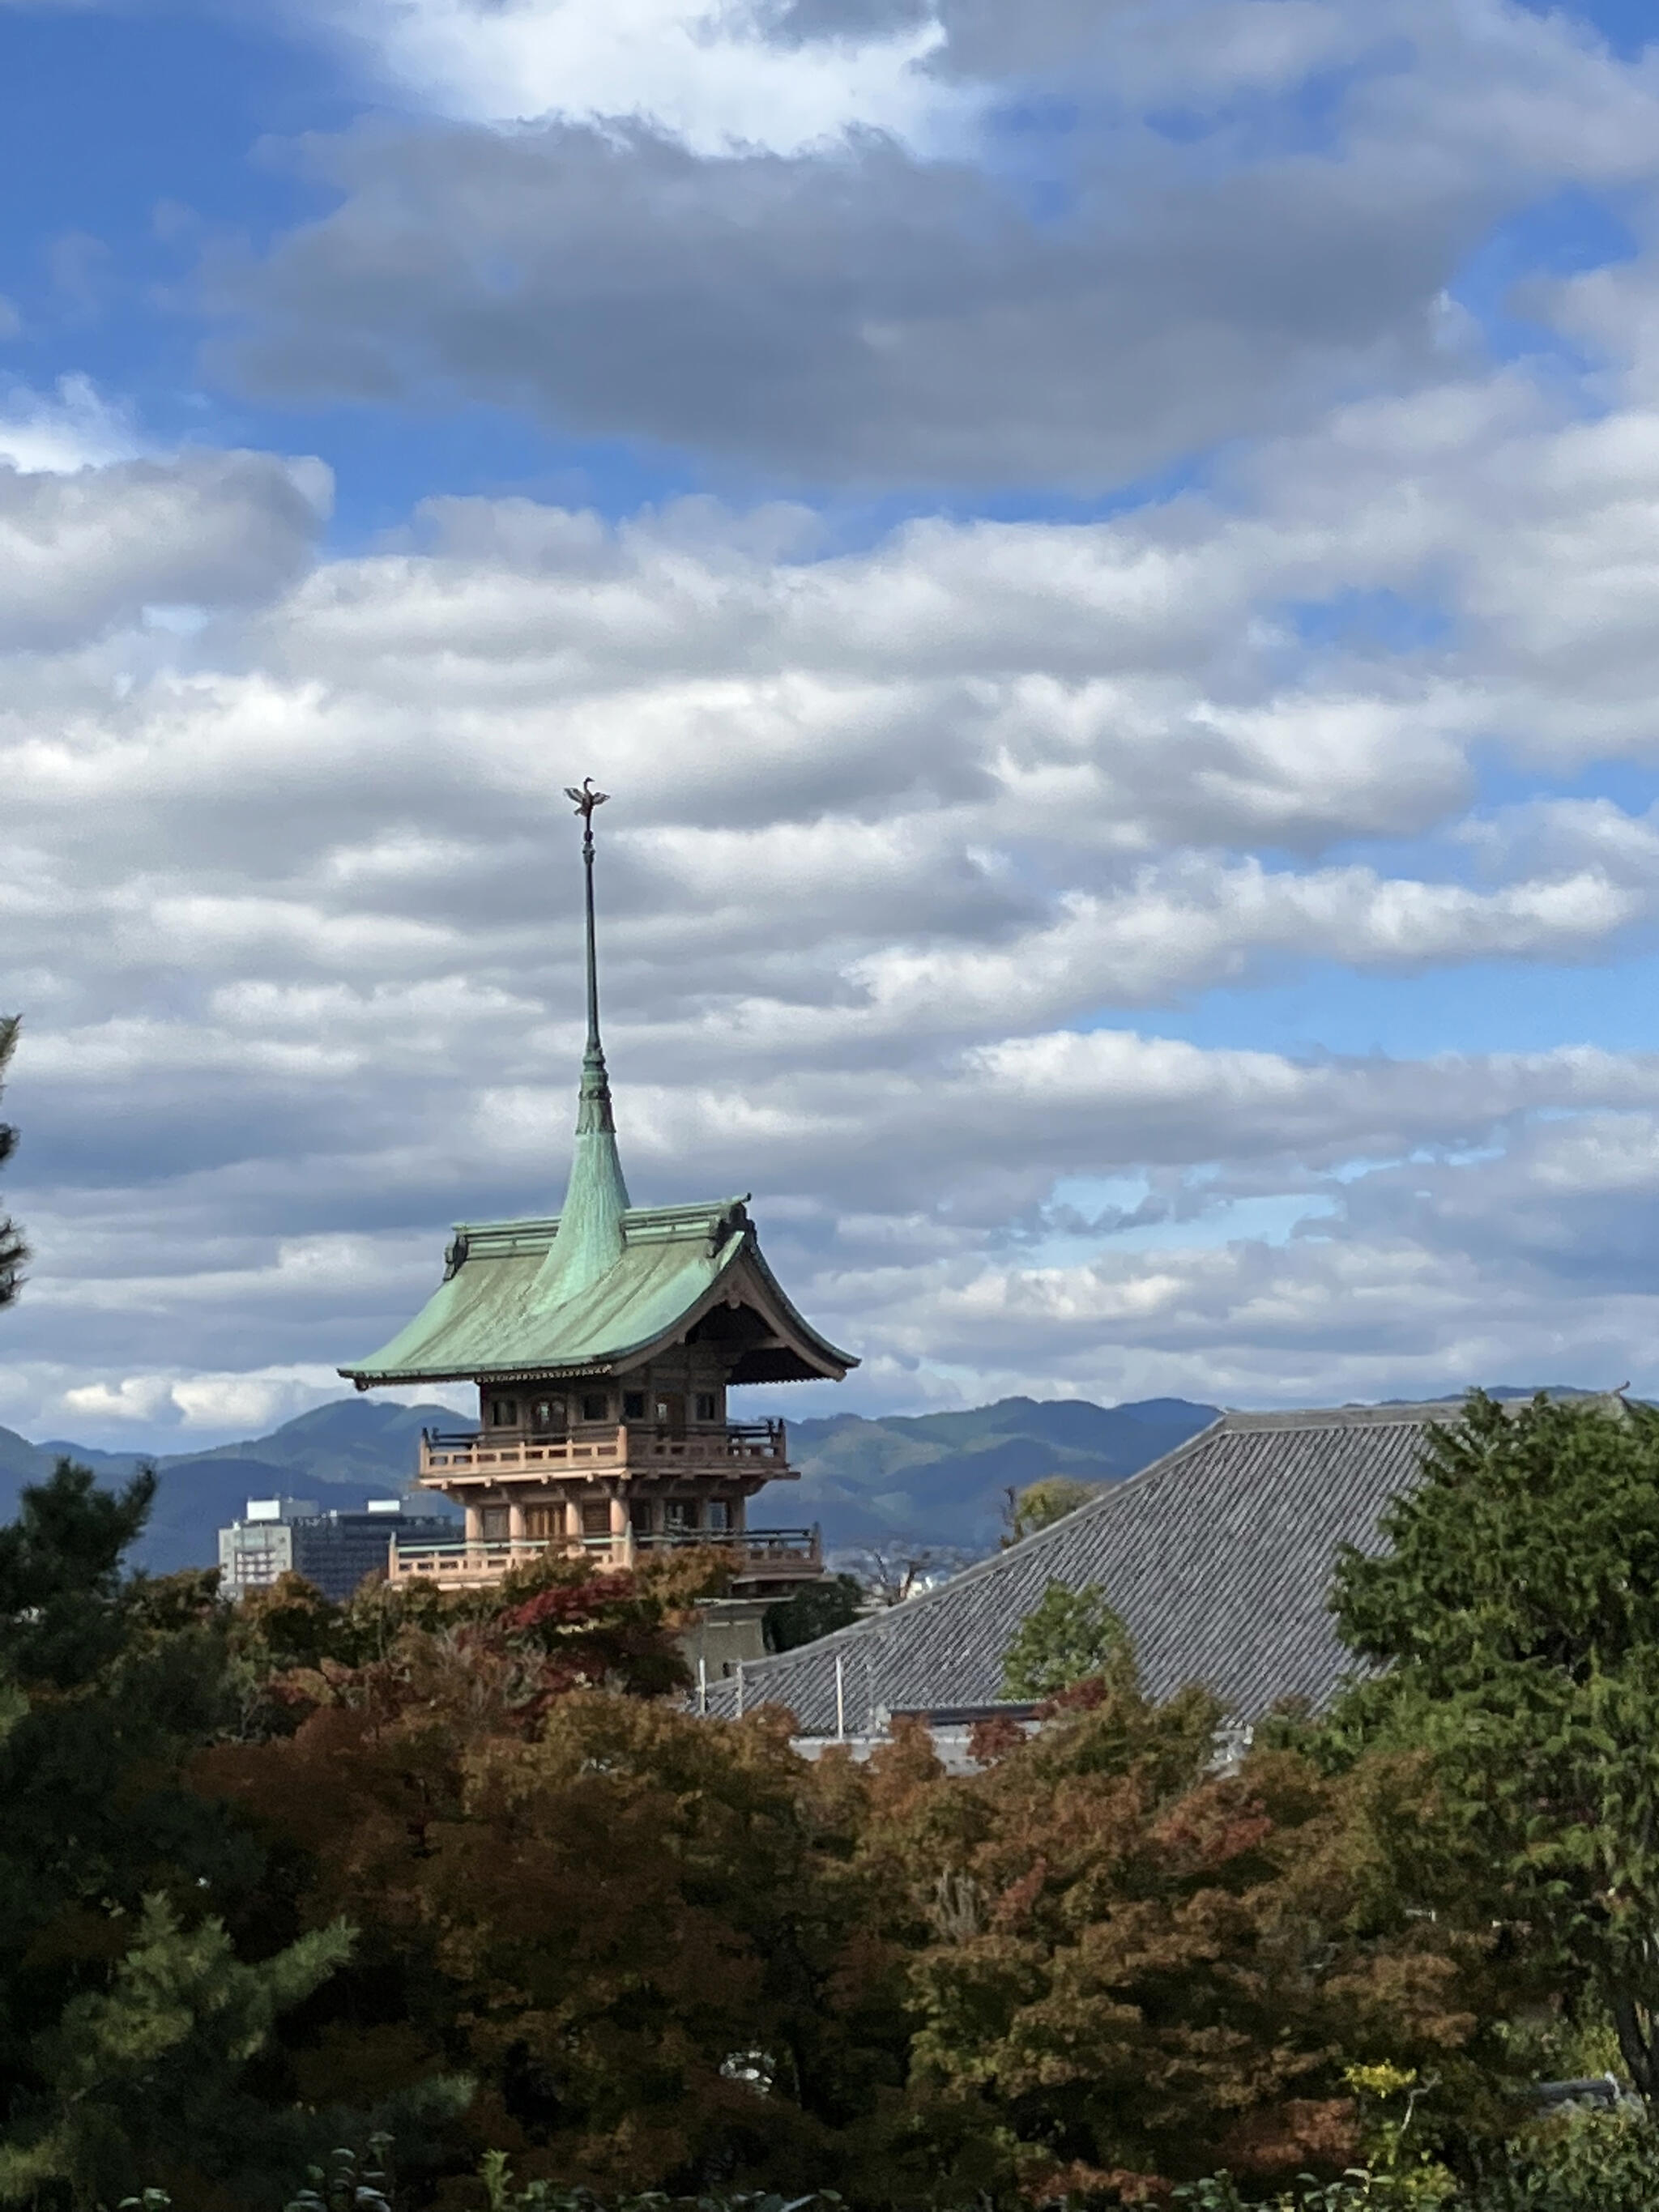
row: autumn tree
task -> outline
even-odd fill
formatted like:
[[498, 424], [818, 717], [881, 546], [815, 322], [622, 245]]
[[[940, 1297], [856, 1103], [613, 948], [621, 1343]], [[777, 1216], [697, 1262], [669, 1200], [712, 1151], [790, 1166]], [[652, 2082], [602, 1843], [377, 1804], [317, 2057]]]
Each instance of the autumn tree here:
[[1432, 1431], [1419, 1484], [1383, 1516], [1388, 1550], [1373, 1558], [1349, 1549], [1338, 1565], [1334, 1603], [1340, 1631], [1358, 1657], [1387, 1671], [1352, 1688], [1334, 1717], [1331, 1742], [1347, 1756], [1379, 1748], [1416, 1753], [1426, 1764], [1431, 1815], [1400, 1822], [1391, 1832], [1400, 1883], [1423, 1906], [1472, 1928], [1500, 1923], [1519, 1971], [1571, 2008], [1606, 2007], [1633, 2083], [1650, 2102], [1659, 2094], [1659, 1415], [1642, 1405], [1538, 1399], [1512, 1410], [1477, 1392], [1455, 1425]]
[[908, 2097], [887, 2141], [895, 2203], [1130, 2202], [1220, 2167], [1261, 2177], [1340, 2169], [1356, 2148], [1355, 2112], [1343, 2069], [1356, 2059], [1443, 2068], [1477, 2032], [1470, 1991], [1481, 1950], [1396, 1911], [1370, 1846], [1366, 1809], [1352, 1779], [1331, 1782], [1292, 1753], [1254, 1755], [1237, 1774], [1214, 1771], [1219, 1708], [1196, 1689], [1155, 1706], [1134, 1687], [1131, 1662], [1069, 1694], [1034, 1737], [981, 1737], [982, 1771], [945, 1778], [920, 1732], [872, 1763], [875, 1803], [866, 1847], [884, 1869], [884, 1889], [908, 1899], [916, 1936], [910, 1990], [917, 2016]]
[[[797, 2190], [823, 2182], [883, 2078], [895, 2094], [902, 2079], [903, 2015], [870, 1990], [896, 1970], [871, 1940], [868, 1901], [855, 1861], [858, 1782], [809, 1767], [792, 1752], [781, 1714], [733, 1725], [698, 1719], [661, 1690], [685, 1682], [672, 1631], [683, 1595], [648, 1572], [592, 1577], [580, 1563], [550, 1562], [518, 1577], [507, 1591], [392, 1623], [388, 1593], [352, 1607], [272, 1690], [287, 1723], [203, 1755], [199, 1785], [251, 1819], [290, 1869], [286, 1896], [270, 1896], [269, 1928], [321, 1929], [343, 1915], [361, 1929], [357, 1958], [323, 1990], [292, 2061], [300, 2081], [362, 2100], [458, 2069], [477, 2085], [453, 2160], [466, 2171], [487, 2147], [509, 2153], [520, 2174], [612, 2191], [757, 2179]], [[319, 1641], [301, 1594], [289, 1589], [267, 1614], [262, 1632], [297, 1647]]]
[[[0, 1212], [0, 1308], [14, 1300], [21, 1285], [21, 1271], [28, 1252], [14, 1223], [3, 1212]], [[15, 1045], [19, 1026], [16, 1018], [0, 1017], [0, 1091], [3, 1091], [3, 1079]], [[14, 1152], [18, 1136], [15, 1127], [0, 1121], [0, 1166], [3, 1166]]]

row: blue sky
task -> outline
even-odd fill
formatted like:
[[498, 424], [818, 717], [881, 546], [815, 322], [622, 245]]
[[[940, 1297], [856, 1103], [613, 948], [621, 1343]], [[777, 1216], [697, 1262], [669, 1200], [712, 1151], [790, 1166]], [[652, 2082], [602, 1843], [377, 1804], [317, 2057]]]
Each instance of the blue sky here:
[[0, 1423], [176, 1449], [299, 1411], [423, 1295], [449, 1219], [557, 1203], [578, 1018], [567, 781], [606, 782], [607, 1008], [626, 1158], [642, 1198], [752, 1188], [769, 1250], [815, 1318], [866, 1356], [846, 1402], [910, 1409], [1016, 1390], [1309, 1403], [1540, 1376], [1658, 1382], [1652, 1274], [1632, 1258], [1659, 1224], [1659, 48], [1627, 0], [1554, 10], [1496, 0], [1046, 0], [1000, 12], [963, 0], [312, 0], [161, 8], [0, 0], [0, 520], [9, 881], [0, 911], [0, 1004], [27, 1024], [7, 1103], [26, 1139], [6, 1192], [36, 1254], [0, 1371]]

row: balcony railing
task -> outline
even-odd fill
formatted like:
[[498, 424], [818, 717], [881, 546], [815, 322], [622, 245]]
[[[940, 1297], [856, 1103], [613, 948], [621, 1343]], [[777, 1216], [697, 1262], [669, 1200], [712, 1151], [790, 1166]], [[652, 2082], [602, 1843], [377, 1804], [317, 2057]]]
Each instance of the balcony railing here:
[[432, 1580], [453, 1588], [477, 1587], [499, 1581], [514, 1569], [535, 1564], [551, 1552], [569, 1555], [589, 1550], [604, 1554], [607, 1564], [614, 1540], [608, 1536], [552, 1544], [528, 1540], [475, 1541], [392, 1545], [387, 1578], [393, 1583], [419, 1578]]
[[819, 1560], [820, 1553], [819, 1530], [816, 1527], [783, 1529], [747, 1529], [735, 1533], [701, 1529], [674, 1529], [632, 1532], [635, 1548], [641, 1551], [708, 1547], [742, 1551], [750, 1562]]
[[626, 1567], [647, 1552], [708, 1547], [733, 1554], [732, 1569], [738, 1579], [797, 1579], [822, 1571], [822, 1550], [817, 1528], [726, 1531], [675, 1529], [540, 1540], [466, 1540], [392, 1545], [388, 1573], [392, 1583], [422, 1578], [452, 1588], [477, 1588], [499, 1581], [514, 1569], [535, 1564], [550, 1555], [587, 1558], [593, 1565], [606, 1570]]
[[712, 1470], [754, 1468], [771, 1480], [787, 1473], [785, 1425], [781, 1419], [746, 1424], [667, 1424], [583, 1425], [559, 1433], [422, 1431], [419, 1478], [437, 1486], [474, 1480], [492, 1482], [520, 1475], [562, 1475], [642, 1468]]

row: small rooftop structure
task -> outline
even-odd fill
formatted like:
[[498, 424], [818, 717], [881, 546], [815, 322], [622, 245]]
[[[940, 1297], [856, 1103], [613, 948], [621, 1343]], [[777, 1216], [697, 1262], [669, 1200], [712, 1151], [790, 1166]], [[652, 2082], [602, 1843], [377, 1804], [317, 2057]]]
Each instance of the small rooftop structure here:
[[1053, 1580], [1074, 1589], [1097, 1583], [1129, 1629], [1146, 1692], [1160, 1699], [1191, 1682], [1203, 1685], [1247, 1726], [1287, 1696], [1324, 1707], [1353, 1662], [1340, 1643], [1327, 1605], [1334, 1561], [1345, 1541], [1372, 1553], [1382, 1547], [1376, 1523], [1390, 1501], [1415, 1485], [1430, 1424], [1456, 1421], [1461, 1403], [1436, 1403], [1224, 1415], [1197, 1436], [1055, 1523], [932, 1590], [789, 1653], [744, 1664], [742, 1680], [713, 1685], [705, 1709], [728, 1715], [770, 1703], [792, 1711], [804, 1741], [880, 1736], [896, 1714], [997, 1705], [1007, 1646]]

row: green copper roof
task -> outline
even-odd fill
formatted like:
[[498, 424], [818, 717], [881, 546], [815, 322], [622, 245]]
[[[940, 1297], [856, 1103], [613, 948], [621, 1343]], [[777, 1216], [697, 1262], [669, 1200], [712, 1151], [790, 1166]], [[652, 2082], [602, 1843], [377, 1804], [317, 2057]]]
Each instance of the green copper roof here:
[[594, 917], [592, 811], [605, 798], [587, 783], [568, 791], [584, 822], [587, 1027], [573, 1158], [563, 1210], [557, 1218], [457, 1227], [444, 1281], [418, 1315], [375, 1355], [338, 1371], [363, 1389], [386, 1384], [623, 1371], [692, 1333], [720, 1344], [733, 1382], [842, 1376], [857, 1361], [816, 1334], [792, 1306], [764, 1262], [741, 1199], [675, 1208], [631, 1208], [618, 1155], [607, 1073], [600, 1039]]
[[552, 1243], [538, 1277], [536, 1302], [550, 1309], [568, 1304], [614, 1268], [625, 1255], [624, 1221], [630, 1206], [617, 1150], [603, 1054], [595, 1042], [585, 1055], [576, 1135], [566, 1197]]
[[621, 1372], [696, 1331], [720, 1340], [732, 1358], [733, 1382], [840, 1376], [858, 1362], [819, 1335], [794, 1309], [763, 1260], [742, 1200], [696, 1206], [626, 1209], [615, 1216], [622, 1249], [609, 1268], [570, 1287], [557, 1270], [564, 1232], [557, 1218], [459, 1226], [456, 1229], [445, 1279], [419, 1314], [380, 1352], [338, 1371], [358, 1385]]

